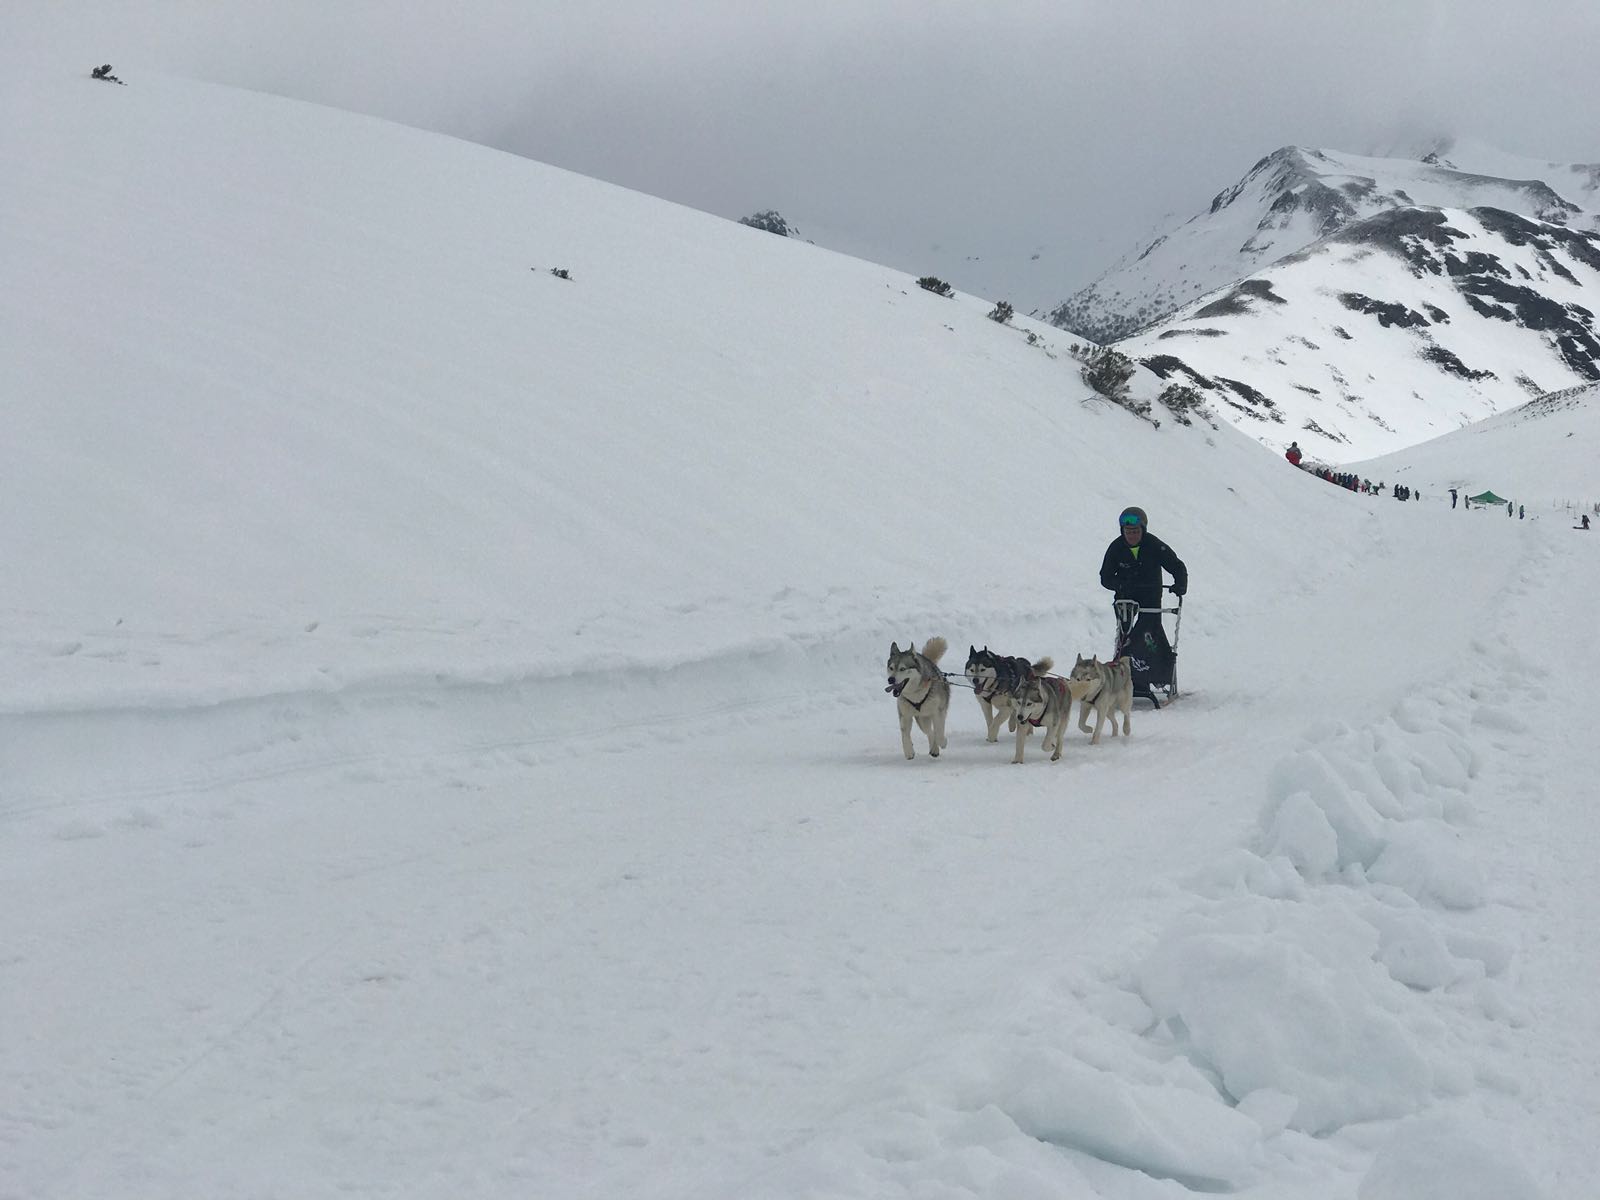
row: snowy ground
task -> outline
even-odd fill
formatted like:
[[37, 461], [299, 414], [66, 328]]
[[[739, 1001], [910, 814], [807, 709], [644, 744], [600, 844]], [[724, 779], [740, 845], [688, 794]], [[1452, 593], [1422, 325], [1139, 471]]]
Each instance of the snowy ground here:
[[[19, 465], [2, 476], [0, 629], [0, 1197], [1098, 1197], [1141, 1200], [1223, 1192], [1259, 1200], [1518, 1200], [1596, 1195], [1596, 910], [1594, 543], [1555, 520], [1518, 522], [1344, 493], [1289, 467], [1230, 429], [1152, 427], [1086, 397], [1068, 362], [892, 273], [438, 137], [122, 69], [127, 89], [48, 75], [9, 85], [0, 252], [26, 286], [0, 294], [0, 376], [29, 382], [4, 398]], [[904, 761], [881, 667], [890, 641], [945, 636], [957, 671], [970, 641], [1029, 656], [1106, 649], [1111, 621], [1093, 572], [1129, 501], [1186, 557], [1193, 581], [1181, 639], [1185, 700], [1095, 748], [1074, 732], [1059, 763], [983, 742], [976, 703], [957, 692], [946, 754]]]
[[1600, 517], [1600, 473], [1595, 466], [1600, 453], [1600, 385], [1589, 385], [1554, 393], [1449, 434], [1382, 457], [1340, 467], [1372, 480], [1403, 482], [1426, 497], [1446, 498], [1451, 487], [1458, 489], [1458, 499], [1488, 491], [1520, 504], [1529, 517], [1575, 525], [1583, 512]]
[[[664, 672], [594, 672], [551, 687], [397, 687], [333, 696], [302, 693], [175, 712], [130, 708], [8, 719], [8, 757], [51, 766], [58, 783], [7, 803], [5, 1014], [5, 1130], [6, 1194], [31, 1197], [148, 1195], [1177, 1196], [1184, 1186], [1264, 1197], [1349, 1197], [1377, 1151], [1431, 1137], [1446, 1144], [1448, 1190], [1368, 1190], [1363, 1197], [1585, 1195], [1600, 1179], [1588, 1140], [1595, 1098], [1595, 855], [1592, 637], [1551, 656], [1552, 631], [1586, 629], [1595, 559], [1569, 553], [1568, 530], [1453, 521], [1442, 508], [1415, 504], [1402, 521], [1375, 522], [1362, 555], [1339, 547], [1324, 578], [1294, 579], [1220, 621], [1199, 616], [1182, 647], [1195, 694], [1163, 714], [1138, 713], [1129, 744], [1072, 742], [1059, 764], [984, 743], [975, 703], [958, 695], [947, 754], [904, 762], [868, 646], [773, 654]], [[1006, 645], [1057, 648], [1060, 629], [1042, 621], [1008, 631]], [[1523, 1182], [1471, 1193], [1486, 1158]], [[1492, 563], [1440, 592], [1451, 560]], [[85, 778], [89, 761], [121, 763], [126, 781]]]

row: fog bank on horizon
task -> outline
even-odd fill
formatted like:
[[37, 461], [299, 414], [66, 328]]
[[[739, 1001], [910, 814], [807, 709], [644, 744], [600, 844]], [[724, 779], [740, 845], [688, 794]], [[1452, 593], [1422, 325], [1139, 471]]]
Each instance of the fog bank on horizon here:
[[56, 60], [72, 70], [111, 61], [126, 79], [142, 68], [204, 78], [359, 111], [473, 140], [729, 217], [775, 207], [820, 241], [912, 271], [931, 246], [989, 255], [1048, 247], [1061, 299], [1173, 220], [1187, 219], [1273, 148], [1292, 143], [1366, 153], [1406, 151], [1443, 134], [1481, 139], [1514, 154], [1560, 161], [1600, 161], [1591, 115], [1600, 96], [1589, 53], [1600, 30], [1600, 7], [1571, 0], [1541, 0], [1514, 8], [1481, 0], [1286, 2], [1152, 0], [1133, 6], [1094, 0], [1024, 0], [981, 7], [945, 0], [821, 0], [803, 11], [710, 0], [667, 6], [635, 0], [577, 6], [493, 0], [417, 0], [399, 9], [377, 0], [127, 3], [62, 0], [21, 15], [2, 59]]

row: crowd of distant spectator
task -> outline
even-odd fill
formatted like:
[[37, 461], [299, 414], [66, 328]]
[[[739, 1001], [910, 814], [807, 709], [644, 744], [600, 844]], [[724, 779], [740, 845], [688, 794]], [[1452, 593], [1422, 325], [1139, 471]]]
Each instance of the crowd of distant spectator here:
[[[1375, 483], [1352, 472], [1339, 472], [1325, 466], [1303, 461], [1303, 453], [1296, 442], [1291, 442], [1284, 456], [1292, 465], [1336, 486], [1361, 494], [1380, 495], [1389, 489], [1383, 481]], [[1521, 520], [1526, 519], [1525, 505], [1513, 501], [1503, 500], [1488, 493], [1478, 497], [1460, 497], [1457, 487], [1449, 487], [1448, 492], [1453, 510], [1463, 498], [1466, 509], [1496, 507], [1503, 502], [1508, 516]], [[1421, 500], [1421, 493], [1406, 485], [1396, 483], [1391, 493], [1396, 500]], [[1572, 528], [1583, 530], [1592, 528], [1589, 513], [1579, 513], [1580, 522]], [[1600, 515], [1600, 502], [1593, 505], [1594, 514]], [[1493, 500], [1494, 504], [1486, 504], [1484, 500]]]
[[[1354, 492], [1375, 495], [1383, 494], [1388, 486], [1382, 481], [1375, 483], [1354, 473], [1334, 471], [1326, 466], [1303, 463], [1303, 454], [1296, 441], [1291, 443], [1284, 456], [1291, 464], [1325, 481]], [[1421, 499], [1421, 495], [1405, 485], [1395, 484], [1392, 495], [1399, 500]]]

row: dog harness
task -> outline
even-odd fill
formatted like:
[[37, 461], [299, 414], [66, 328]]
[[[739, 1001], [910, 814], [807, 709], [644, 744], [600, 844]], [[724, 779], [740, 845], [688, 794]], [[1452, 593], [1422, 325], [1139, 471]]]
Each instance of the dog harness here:
[[[1095, 683], [1093, 691], [1086, 693], [1082, 700], [1086, 702], [1093, 701], [1104, 687], [1104, 680]], [[1114, 670], [1119, 663], [1123, 661], [1124, 655], [1120, 654], [1116, 657], [1100, 665]]]
[[[935, 675], [934, 677], [923, 671], [920, 675], [920, 679], [927, 689], [921, 700], [913, 701], [904, 695], [904, 689], [896, 695], [896, 699], [902, 700], [920, 713], [921, 708], [932, 695]], [[943, 676], [943, 672], [937, 672], [938, 678]]]
[[1002, 657], [998, 656], [992, 660], [996, 674], [994, 679], [988, 682], [986, 690], [974, 685], [974, 693], [982, 699], [991, 700], [1002, 691], [1014, 694], [1021, 685], [1034, 677], [1033, 666], [1027, 659], [1018, 656]]
[[[1040, 681], [1041, 687], [1049, 687], [1060, 696], [1065, 694], [1066, 687], [1065, 681], [1054, 677], [1042, 677]], [[1032, 727], [1042, 727], [1043, 723], [1042, 719], [1025, 718]]]

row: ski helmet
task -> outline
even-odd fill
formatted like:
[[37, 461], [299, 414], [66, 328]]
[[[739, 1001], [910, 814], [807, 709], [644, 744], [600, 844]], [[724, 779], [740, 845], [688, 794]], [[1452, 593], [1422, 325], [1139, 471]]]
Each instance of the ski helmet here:
[[1130, 506], [1124, 509], [1119, 516], [1119, 527], [1124, 524], [1128, 524], [1128, 517], [1136, 517], [1138, 528], [1147, 528], [1147, 517], [1145, 512], [1142, 508]]

